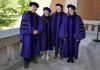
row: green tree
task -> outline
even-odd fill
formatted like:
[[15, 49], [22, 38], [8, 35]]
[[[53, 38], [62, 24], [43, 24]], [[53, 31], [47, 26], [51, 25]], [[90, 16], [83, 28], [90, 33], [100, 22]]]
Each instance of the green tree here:
[[3, 11], [3, 14], [6, 14], [6, 7], [8, 6], [9, 0], [0, 0], [0, 10]]
[[31, 0], [19, 0], [19, 5], [21, 5], [21, 14], [28, 10], [29, 8], [29, 2], [31, 2]]
[[15, 15], [13, 14], [20, 13], [20, 9], [19, 11], [20, 7], [20, 4], [19, 6], [18, 0], [9, 0], [12, 2], [9, 2], [9, 6], [8, 4], [6, 11], [7, 9], [8, 14]]

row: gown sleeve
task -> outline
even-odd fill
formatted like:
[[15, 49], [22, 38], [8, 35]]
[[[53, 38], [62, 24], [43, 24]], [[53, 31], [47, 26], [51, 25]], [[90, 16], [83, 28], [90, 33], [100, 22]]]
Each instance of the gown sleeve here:
[[51, 16], [51, 25], [52, 29], [51, 27], [52, 31], [52, 42], [54, 46], [54, 25], [55, 13], [52, 13]]
[[67, 32], [68, 34], [67, 29], [67, 20], [68, 16], [66, 14], [63, 18], [63, 19], [59, 32], [59, 37], [60, 39], [64, 39], [68, 38]]
[[33, 28], [31, 28], [31, 23], [30, 19], [31, 21], [29, 14], [28, 13], [24, 13], [22, 16], [20, 28], [20, 41], [24, 40], [23, 39], [23, 35], [26, 35], [32, 33]]
[[76, 23], [77, 23], [76, 27], [76, 31], [75, 36], [74, 34], [75, 39], [81, 40], [85, 38], [86, 34], [84, 24], [80, 16], [79, 15], [76, 19]]
[[20, 34], [28, 34], [32, 33], [32, 30], [35, 29], [31, 27], [31, 19], [28, 13], [24, 13], [26, 14], [23, 14], [20, 27]]
[[43, 29], [42, 20], [40, 16], [38, 16], [38, 22], [39, 20], [38, 24], [39, 22], [37, 29], [39, 33], [41, 33]]

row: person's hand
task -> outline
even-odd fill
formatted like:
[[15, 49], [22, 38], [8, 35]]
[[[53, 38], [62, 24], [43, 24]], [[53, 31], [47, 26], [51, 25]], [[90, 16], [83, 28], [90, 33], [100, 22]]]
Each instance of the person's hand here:
[[81, 40], [76, 39], [77, 42]]
[[64, 40], [65, 41], [66, 41], [65, 37]]
[[66, 41], [65, 37], [64, 39], [59, 39], [63, 42]]
[[39, 31], [35, 30], [33, 32], [34, 35], [38, 34], [38, 32]]

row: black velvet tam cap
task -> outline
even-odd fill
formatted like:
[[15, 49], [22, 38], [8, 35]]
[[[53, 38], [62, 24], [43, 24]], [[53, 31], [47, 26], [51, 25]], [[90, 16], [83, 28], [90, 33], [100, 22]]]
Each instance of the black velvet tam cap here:
[[35, 2], [30, 2], [29, 5], [30, 6], [34, 5], [35, 6], [38, 8], [39, 8], [39, 4]]
[[46, 10], [50, 13], [51, 13], [51, 9], [47, 7], [45, 7], [44, 6], [43, 11]]
[[66, 6], [68, 7], [66, 8], [72, 8], [70, 9], [76, 10], [76, 7], [74, 5], [70, 4]]
[[58, 6], [63, 7], [63, 5], [58, 3], [55, 5]]

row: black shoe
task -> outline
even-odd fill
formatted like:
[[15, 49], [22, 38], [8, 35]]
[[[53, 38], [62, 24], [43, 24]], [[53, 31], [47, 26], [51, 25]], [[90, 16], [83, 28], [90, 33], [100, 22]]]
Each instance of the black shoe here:
[[35, 57], [34, 59], [33, 57], [32, 63], [37, 64], [38, 62]]
[[71, 63], [74, 63], [74, 59], [71, 59]]
[[24, 64], [24, 68], [26, 69], [29, 68], [29, 64]]
[[79, 59], [77, 58], [75, 57], [75, 59]]
[[35, 59], [31, 61], [33, 62], [31, 63], [37, 64], [39, 62]]
[[36, 57], [32, 57], [31, 60], [32, 63], [37, 64], [38, 62], [36, 59]]
[[67, 62], [70, 63], [71, 61], [72, 60], [68, 58]]

